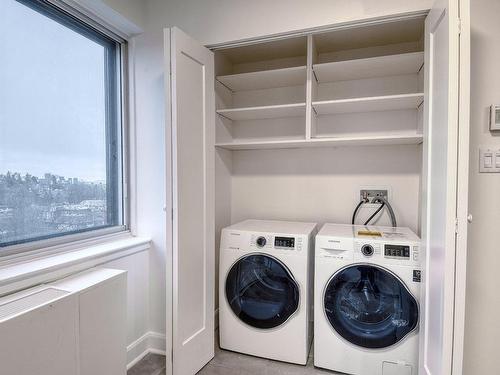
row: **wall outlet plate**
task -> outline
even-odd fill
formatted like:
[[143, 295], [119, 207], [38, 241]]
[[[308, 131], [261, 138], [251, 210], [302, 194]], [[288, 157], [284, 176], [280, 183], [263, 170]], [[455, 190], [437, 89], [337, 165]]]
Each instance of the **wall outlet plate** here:
[[389, 199], [388, 194], [388, 190], [384, 189], [360, 189], [360, 201], [364, 199], [366, 197], [368, 198], [370, 202], [368, 203], [373, 203], [374, 200], [378, 197], [382, 197], [386, 200], [388, 200]]

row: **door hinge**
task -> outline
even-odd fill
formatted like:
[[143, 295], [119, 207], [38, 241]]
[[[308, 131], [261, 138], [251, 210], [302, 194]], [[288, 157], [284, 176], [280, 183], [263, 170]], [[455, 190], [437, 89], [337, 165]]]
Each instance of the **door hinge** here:
[[459, 231], [459, 223], [458, 218], [455, 218], [455, 233], [459, 234], [458, 233]]
[[460, 18], [458, 18], [457, 21], [458, 30], [458, 34], [460, 35], [462, 30], [462, 23]]

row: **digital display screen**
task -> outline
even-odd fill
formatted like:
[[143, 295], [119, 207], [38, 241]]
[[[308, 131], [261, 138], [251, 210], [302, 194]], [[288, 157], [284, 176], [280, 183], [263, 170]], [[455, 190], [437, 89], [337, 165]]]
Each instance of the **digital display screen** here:
[[386, 244], [384, 248], [384, 253], [386, 257], [408, 258], [410, 258], [410, 246], [404, 245], [398, 245]]
[[275, 237], [274, 246], [277, 247], [294, 248], [295, 242], [295, 238], [293, 237]]

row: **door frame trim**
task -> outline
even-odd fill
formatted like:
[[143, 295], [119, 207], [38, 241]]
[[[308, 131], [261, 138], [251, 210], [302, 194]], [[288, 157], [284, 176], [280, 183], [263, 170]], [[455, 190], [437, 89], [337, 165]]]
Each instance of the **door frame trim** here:
[[[461, 199], [464, 195], [464, 188], [468, 193], [469, 181], [470, 133], [470, 0], [459, 0], [459, 92], [458, 105], [459, 109], [458, 120], [458, 164], [457, 187], [457, 223], [455, 265], [455, 287], [454, 310], [453, 337], [452, 360], [452, 374], [459, 375], [463, 374], [463, 364], [465, 333], [466, 283], [466, 279], [468, 240], [468, 199]], [[465, 154], [459, 150], [466, 146], [469, 152]]]

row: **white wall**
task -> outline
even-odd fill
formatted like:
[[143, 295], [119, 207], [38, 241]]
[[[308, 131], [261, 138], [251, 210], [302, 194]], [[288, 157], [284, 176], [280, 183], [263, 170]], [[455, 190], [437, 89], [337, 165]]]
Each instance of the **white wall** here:
[[145, 18], [145, 6], [144, 2], [137, 0], [103, 0], [104, 3], [125, 17], [132, 22], [137, 26], [142, 28], [144, 26]]
[[[148, 302], [147, 331], [154, 333], [156, 339], [150, 342], [155, 350], [163, 350], [165, 345], [164, 338], [166, 331], [166, 256], [168, 252], [167, 243], [167, 212], [171, 212], [166, 206], [166, 198], [169, 193], [166, 184], [165, 161], [165, 140], [163, 80], [163, 74], [150, 74], [156, 69], [162, 69], [163, 50], [162, 45], [158, 46], [158, 40], [140, 34], [133, 41], [134, 58], [135, 114], [135, 132], [136, 136], [131, 145], [135, 149], [136, 193], [136, 233], [140, 236], [144, 236], [152, 239], [152, 247], [149, 252], [147, 273], [148, 281]], [[158, 94], [152, 96], [149, 92]]]
[[500, 374], [500, 363], [498, 359], [498, 342], [500, 335], [500, 326], [497, 313], [500, 309], [500, 297], [498, 289], [500, 282], [498, 276], [500, 268], [500, 248], [498, 237], [500, 222], [500, 174], [478, 174], [478, 158], [480, 146], [490, 146], [500, 148], [500, 134], [493, 134], [488, 131], [489, 111], [490, 104], [500, 104], [500, 77], [499, 73], [500, 47], [500, 24], [497, 19], [500, 12], [500, 2], [496, 0], [473, 0], [471, 4], [471, 124], [469, 203], [474, 222], [469, 225], [469, 238], [467, 271], [466, 320], [464, 374]]
[[[160, 351], [165, 349], [165, 283], [166, 225], [164, 208], [166, 195], [164, 165], [163, 119], [164, 115], [162, 104], [155, 107], [155, 103], [162, 103], [163, 94], [148, 97], [147, 105], [143, 102], [135, 109], [140, 117], [136, 130], [137, 138], [129, 140], [132, 153], [136, 154], [136, 165], [130, 166], [133, 171], [137, 165], [137, 185], [130, 189], [136, 192], [134, 230], [136, 234], [153, 239], [151, 250], [134, 254], [103, 265], [105, 267], [128, 270], [128, 312], [127, 344], [131, 349], [128, 356], [129, 362], [149, 347]], [[137, 86], [139, 94], [144, 95], [144, 91], [148, 91], [149, 84], [157, 86], [156, 93], [162, 93], [164, 83], [152, 82], [141, 76], [141, 71], [149, 69], [147, 64], [140, 64], [149, 58], [150, 54], [162, 56], [162, 47], [155, 44], [154, 48], [149, 47], [147, 40], [139, 36], [130, 41], [131, 53], [129, 64], [133, 67], [138, 63], [138, 68], [131, 77], [131, 87]], [[140, 28], [144, 28], [146, 20], [146, 5], [144, 1], [134, 0], [74, 0], [85, 5], [90, 5], [90, 9], [102, 9], [109, 16], [109, 12], [97, 3], [101, 1]], [[135, 122], [135, 111], [132, 111], [132, 122]], [[137, 75], [142, 79], [136, 80]], [[153, 117], [150, 122], [148, 116]], [[133, 101], [132, 106], [137, 107]]]
[[127, 270], [127, 320], [128, 324], [127, 331], [127, 345], [129, 345], [149, 331], [148, 321], [149, 281], [149, 255], [148, 251], [143, 251], [102, 265], [102, 267]]
[[150, 253], [149, 275], [150, 279], [150, 313], [149, 318], [151, 330], [155, 332], [165, 333], [166, 317], [165, 303], [166, 297], [166, 272], [165, 268], [167, 249], [167, 212], [171, 211], [166, 206], [166, 197], [169, 192], [166, 185], [165, 143], [165, 123], [162, 64], [163, 58], [163, 51], [161, 33], [152, 38], [141, 35], [135, 39], [135, 56], [136, 116], [136, 138], [135, 142], [137, 179], [136, 185], [137, 191], [137, 234], [152, 238], [153, 247]]
[[[232, 172], [231, 218], [233, 223], [249, 218], [307, 221], [318, 222], [350, 223], [353, 210], [359, 201], [359, 188], [364, 187], [388, 187], [390, 191], [390, 202], [396, 212], [399, 226], [407, 226], [417, 232], [419, 219], [419, 196], [421, 165], [421, 146], [408, 146], [316, 148], [306, 149], [245, 151], [235, 152], [232, 159]], [[357, 223], [369, 217], [378, 206], [363, 208], [359, 214]], [[389, 214], [385, 213], [378, 223], [380, 225], [390, 225]]]
[[[136, 213], [136, 235], [152, 238], [152, 246], [145, 259], [124, 259], [120, 261], [123, 268], [143, 273], [145, 279], [129, 278], [129, 288], [136, 290], [136, 295], [141, 288], [141, 299], [132, 296], [129, 302], [135, 304], [134, 308], [129, 307], [129, 345], [150, 331], [158, 335], [165, 335], [165, 297], [166, 231], [167, 227], [165, 205], [167, 191], [165, 183], [165, 150], [164, 143], [163, 80], [163, 74], [150, 74], [152, 68], [162, 69], [161, 65], [163, 49], [160, 41], [140, 35], [131, 40], [132, 53], [130, 64], [135, 67], [133, 85], [136, 89], [135, 103], [130, 103], [135, 107], [134, 116], [136, 138], [132, 140], [130, 145], [136, 156], [135, 166], [136, 174], [136, 199], [135, 203]], [[144, 30], [149, 24], [146, 15], [146, 1], [134, 0], [102, 0], [109, 6]], [[149, 91], [155, 92], [150, 96]]]

